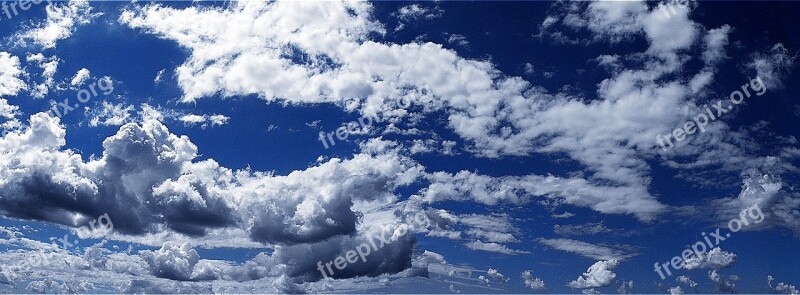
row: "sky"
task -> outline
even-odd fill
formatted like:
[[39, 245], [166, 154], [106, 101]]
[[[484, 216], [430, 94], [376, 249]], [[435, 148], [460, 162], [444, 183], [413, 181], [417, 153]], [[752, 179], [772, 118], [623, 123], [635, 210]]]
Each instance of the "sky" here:
[[800, 275], [800, 188], [794, 188], [800, 176], [798, 59], [797, 2], [605, 1], [601, 2], [493, 1], [274, 1], [3, 1], [0, 9], [0, 293], [439, 293], [754, 293], [799, 294]]

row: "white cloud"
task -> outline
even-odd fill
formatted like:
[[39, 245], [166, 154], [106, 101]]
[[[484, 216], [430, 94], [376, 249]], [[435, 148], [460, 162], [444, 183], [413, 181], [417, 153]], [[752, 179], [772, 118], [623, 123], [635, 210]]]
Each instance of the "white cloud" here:
[[186, 126], [190, 126], [199, 125], [203, 128], [225, 125], [230, 118], [224, 115], [219, 114], [209, 115], [186, 114], [179, 117], [178, 120], [182, 121]]
[[400, 7], [397, 11], [393, 12], [391, 15], [398, 19], [398, 25], [395, 29], [395, 31], [400, 31], [407, 27], [407, 25], [415, 21], [422, 19], [426, 19], [428, 20], [441, 17], [445, 11], [437, 6], [433, 7], [424, 7], [419, 4], [415, 3]]
[[736, 275], [722, 276], [724, 275], [719, 274], [717, 269], [713, 269], [708, 272], [709, 279], [716, 284], [717, 291], [720, 291], [730, 293], [736, 293], [735, 284], [740, 278]]
[[557, 239], [551, 239], [539, 238], [535, 240], [542, 244], [553, 248], [559, 250], [577, 254], [589, 258], [599, 260], [609, 260], [620, 261], [634, 256], [637, 254], [632, 254], [622, 250], [600, 245], [591, 244], [586, 242], [576, 240], [559, 238]]
[[542, 290], [546, 288], [543, 280], [537, 277], [533, 277], [532, 271], [530, 270], [526, 270], [521, 273], [521, 277], [525, 286], [526, 287], [535, 290]]
[[737, 255], [733, 253], [725, 251], [718, 247], [717, 247], [707, 252], [693, 256], [681, 262], [681, 268], [688, 270], [697, 269], [715, 269], [726, 268], [733, 264], [736, 260]]
[[682, 275], [675, 278], [678, 283], [681, 283], [689, 287], [693, 288], [697, 287], [698, 284], [693, 280], [687, 276], [686, 275]]
[[76, 26], [88, 24], [98, 15], [91, 12], [91, 8], [87, 0], [72, 0], [62, 3], [59, 2], [49, 3], [46, 8], [47, 17], [44, 23], [25, 32], [21, 32], [17, 36], [21, 43], [25, 44], [30, 41], [45, 48], [52, 48], [56, 46], [57, 41], [71, 36]]
[[582, 288], [580, 289], [603, 287], [611, 285], [616, 280], [616, 275], [613, 271], [620, 263], [616, 260], [609, 260], [607, 261], [599, 261], [590, 266], [586, 272], [575, 280], [568, 283], [568, 286], [572, 288]]
[[427, 178], [431, 181], [430, 185], [419, 198], [427, 202], [450, 200], [471, 200], [488, 205], [495, 205], [504, 203], [517, 204], [525, 204], [535, 197], [542, 197], [562, 201], [567, 204], [583, 207], [588, 207], [599, 212], [610, 214], [633, 214], [639, 219], [647, 221], [666, 210], [666, 206], [649, 196], [647, 192], [638, 188], [626, 187], [597, 186], [581, 178], [562, 178], [549, 175], [547, 176], [531, 175], [519, 177], [515, 176], [495, 177], [480, 175], [467, 171], [461, 171], [455, 174], [440, 172], [430, 173]]
[[89, 79], [91, 74], [89, 70], [85, 68], [82, 68], [74, 75], [70, 82], [71, 87], [72, 86], [78, 86], [82, 85]]
[[132, 112], [134, 111], [134, 107], [130, 105], [126, 105], [122, 103], [115, 104], [104, 100], [101, 105], [93, 108], [86, 108], [85, 112], [89, 120], [89, 126], [95, 127], [98, 126], [120, 126], [132, 122]]
[[668, 293], [672, 295], [680, 295], [684, 294], [684, 293], [683, 289], [679, 286], [675, 286], [668, 289]]
[[210, 276], [206, 274], [211, 267], [206, 263], [205, 266], [198, 264], [200, 261], [200, 257], [197, 251], [191, 247], [187, 242], [180, 245], [168, 242], [163, 244], [159, 250], [155, 251], [144, 250], [140, 253], [141, 257], [146, 261], [152, 274], [158, 277], [179, 280], [215, 279], [219, 276], [212, 270]]
[[487, 271], [487, 275], [497, 281], [500, 282], [504, 283], [509, 281], [510, 279], [499, 272], [497, 269], [489, 268]]
[[791, 54], [783, 44], [778, 43], [771, 47], [768, 52], [758, 53], [751, 54], [750, 61], [745, 65], [752, 71], [754, 75], [762, 78], [768, 89], [779, 89], [783, 88], [783, 82], [791, 72], [797, 55]]
[[42, 98], [50, 92], [50, 88], [54, 87], [56, 83], [54, 79], [60, 60], [56, 56], [46, 57], [40, 53], [35, 54], [29, 54], [26, 59], [30, 62], [35, 62], [42, 70], [42, 74], [43, 82], [35, 85], [32, 91], [32, 96], [36, 98]]
[[531, 252], [521, 250], [511, 249], [504, 245], [498, 243], [490, 242], [474, 241], [466, 244], [467, 248], [474, 250], [478, 250], [490, 252], [495, 252], [509, 255], [524, 254], [530, 253]]
[[[397, 202], [394, 190], [412, 182], [423, 171], [416, 163], [394, 152], [374, 155], [359, 154], [348, 160], [335, 159], [283, 176], [248, 170], [235, 171], [222, 167], [213, 160], [196, 161], [198, 149], [186, 136], [175, 136], [161, 123], [152, 119], [123, 125], [117, 133], [103, 141], [103, 156], [86, 161], [72, 150], [63, 150], [66, 131], [57, 118], [40, 113], [31, 117], [32, 128], [23, 128], [0, 138], [0, 151], [5, 155], [0, 161], [0, 207], [10, 217], [41, 220], [72, 226], [85, 223], [96, 212], [107, 212], [114, 222], [115, 236], [141, 236], [170, 232], [179, 234], [175, 238], [233, 235], [227, 238], [231, 243], [242, 237], [276, 248], [267, 262], [275, 271], [314, 281], [322, 276], [316, 268], [316, 261], [328, 261], [382, 233], [381, 225], [407, 226], [389, 211], [385, 214], [367, 214], [371, 210]], [[401, 235], [395, 232], [388, 235], [394, 242], [374, 252], [367, 262], [353, 265], [335, 276], [341, 278], [399, 272], [409, 268], [414, 235]], [[192, 260], [171, 246], [149, 255], [150, 268], [156, 273], [176, 278], [211, 278], [217, 273], [214, 266]], [[194, 271], [182, 266], [185, 259]]]
[[18, 107], [14, 105], [10, 105], [6, 99], [0, 98], [0, 117], [3, 117], [7, 119], [11, 119], [15, 117], [15, 116], [19, 114], [19, 109]]
[[24, 75], [24, 72], [20, 65], [20, 61], [18, 57], [14, 56], [7, 52], [0, 52], [0, 96], [12, 95], [13, 96], [18, 94], [20, 90], [24, 90], [27, 89], [27, 85], [19, 78]]

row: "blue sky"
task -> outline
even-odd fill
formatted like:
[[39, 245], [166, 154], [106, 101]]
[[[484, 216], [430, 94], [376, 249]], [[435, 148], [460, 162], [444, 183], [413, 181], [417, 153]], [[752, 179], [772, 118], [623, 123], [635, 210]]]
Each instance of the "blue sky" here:
[[[796, 293], [800, 277], [800, 194], [794, 186], [798, 179], [800, 105], [797, 100], [798, 5], [792, 2], [349, 2], [327, 1], [279, 2], [184, 2], [60, 1], [32, 4], [28, 10], [9, 0], [0, 13], [0, 205], [0, 286], [3, 292], [28, 293], [620, 293]], [[334, 261], [360, 249], [371, 251], [340, 268]], [[707, 237], [713, 246], [682, 258], [683, 252]], [[91, 223], [106, 225], [86, 235], [78, 229]], [[751, 93], [738, 104], [729, 99], [735, 91]], [[375, 244], [377, 237], [393, 237], [390, 243]], [[732, 233], [729, 223], [748, 223]], [[669, 134], [670, 145], [658, 143]], [[718, 228], [723, 239], [711, 238]]]

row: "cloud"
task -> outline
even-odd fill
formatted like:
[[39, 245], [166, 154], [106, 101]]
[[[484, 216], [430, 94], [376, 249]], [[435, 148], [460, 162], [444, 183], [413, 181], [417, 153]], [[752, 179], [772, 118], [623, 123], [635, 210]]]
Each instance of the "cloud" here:
[[782, 282], [779, 282], [776, 286], [772, 287], [772, 282], [774, 281], [774, 277], [772, 275], [768, 275], [768, 284], [769, 288], [774, 290], [782, 294], [792, 294], [790, 295], [800, 294], [800, 292], [794, 285], [790, 285]]
[[499, 272], [497, 269], [489, 268], [487, 271], [487, 275], [497, 281], [500, 282], [504, 283], [509, 281], [510, 279]]
[[209, 115], [185, 114], [177, 119], [181, 121], [187, 126], [199, 125], [203, 128], [210, 126], [212, 127], [217, 126], [225, 125], [231, 118], [224, 115], [217, 114]]
[[749, 61], [746, 66], [754, 75], [762, 78], [768, 89], [780, 89], [784, 87], [783, 82], [790, 74], [794, 66], [795, 56], [791, 54], [782, 44], [778, 43], [773, 46], [766, 52], [752, 54]]
[[681, 283], [689, 287], [693, 288], [697, 287], [698, 284], [693, 280], [687, 276], [686, 275], [682, 275], [675, 278], [678, 283]]
[[594, 223], [590, 223], [575, 225], [554, 225], [554, 233], [565, 236], [570, 236], [593, 235], [595, 234], [611, 232], [612, 230], [608, 228], [601, 222]]
[[37, 66], [43, 70], [41, 75], [44, 80], [43, 82], [35, 85], [32, 90], [32, 95], [36, 98], [42, 98], [49, 93], [50, 88], [54, 87], [56, 83], [53, 76], [56, 74], [60, 60], [56, 56], [46, 57], [40, 53], [35, 54], [29, 54], [26, 59], [30, 62], [36, 62]]
[[730, 293], [736, 293], [735, 282], [741, 279], [737, 275], [733, 275], [725, 276], [719, 274], [717, 269], [713, 269], [708, 272], [709, 279], [716, 284], [717, 291], [720, 291]]
[[535, 290], [542, 290], [546, 289], [545, 284], [543, 280], [537, 277], [533, 277], [532, 271], [530, 270], [526, 270], [521, 273], [521, 277], [525, 286], [526, 287]]
[[680, 295], [684, 294], [684, 293], [683, 289], [679, 286], [675, 286], [668, 289], [668, 293], [672, 295]]
[[603, 287], [611, 285], [616, 280], [616, 275], [613, 271], [620, 263], [616, 260], [610, 260], [606, 261], [599, 261], [595, 263], [581, 276], [566, 285], [572, 288], [578, 288], [582, 289], [591, 288]]
[[638, 255], [633, 253], [628, 253], [622, 250], [612, 248], [604, 246], [592, 244], [585, 242], [576, 240], [560, 238], [552, 239], [539, 238], [535, 240], [542, 244], [553, 248], [559, 250], [577, 254], [589, 258], [599, 260], [611, 260], [620, 261]]
[[25, 72], [21, 67], [19, 58], [7, 52], [0, 52], [0, 96], [5, 96], [9, 95], [13, 96], [18, 94], [22, 90], [27, 89], [27, 85], [19, 78], [25, 74]]
[[472, 200], [488, 205], [495, 205], [500, 203], [521, 204], [527, 203], [535, 196], [540, 196], [561, 201], [565, 203], [582, 207], [588, 207], [600, 212], [608, 214], [633, 214], [640, 219], [646, 221], [650, 220], [660, 213], [665, 211], [667, 207], [651, 197], [643, 197], [648, 193], [637, 188], [627, 187], [597, 186], [581, 178], [562, 178], [554, 176], [529, 175], [520, 177], [516, 176], [494, 177], [480, 175], [467, 171], [461, 171], [455, 174], [440, 172], [431, 173], [427, 178], [432, 182], [422, 195], [421, 199], [428, 202], [448, 200]]
[[100, 14], [93, 14], [88, 1], [84, 0], [71, 0], [64, 3], [48, 3], [46, 9], [47, 17], [44, 23], [27, 31], [17, 34], [16, 38], [24, 45], [29, 41], [44, 48], [52, 48], [56, 46], [57, 41], [71, 36], [76, 26], [88, 24]]
[[631, 294], [633, 291], [634, 285], [634, 281], [623, 281], [617, 291], [618, 294]]
[[[75, 151], [63, 149], [66, 131], [57, 118], [40, 113], [30, 117], [32, 128], [21, 128], [0, 138], [0, 151], [6, 156], [1, 160], [0, 208], [6, 216], [53, 222], [76, 227], [106, 212], [114, 222], [115, 235], [142, 236], [173, 232], [186, 237], [199, 237], [222, 234], [243, 237], [275, 247], [273, 255], [262, 263], [292, 277], [299, 277], [304, 280], [318, 280], [321, 276], [315, 264], [319, 261], [329, 261], [362, 244], [374, 242], [377, 236], [393, 239], [391, 244], [373, 251], [368, 261], [354, 264], [335, 274], [336, 279], [367, 275], [374, 276], [387, 272], [395, 273], [411, 267], [411, 250], [415, 240], [414, 236], [385, 231], [384, 226], [407, 226], [390, 213], [391, 219], [370, 217], [368, 208], [385, 206], [398, 201], [393, 192], [397, 187], [411, 183], [422, 170], [416, 163], [395, 153], [359, 154], [348, 160], [333, 159], [310, 168], [281, 176], [247, 170], [235, 171], [222, 167], [213, 160], [195, 161], [199, 150], [187, 137], [174, 135], [161, 123], [152, 119], [123, 125], [118, 132], [104, 140], [102, 156], [85, 162]], [[154, 274], [171, 279], [192, 280], [209, 279], [218, 276], [215, 267], [198, 260], [193, 249], [169, 244], [156, 251], [142, 254]]]
[[531, 253], [526, 251], [511, 249], [504, 245], [498, 243], [490, 242], [474, 241], [466, 244], [469, 249], [476, 250], [480, 250], [490, 252], [495, 252], [509, 255], [524, 254]]
[[122, 103], [115, 104], [104, 100], [101, 105], [93, 108], [88, 108], [84, 111], [89, 120], [88, 125], [92, 127], [101, 126], [120, 126], [129, 123], [133, 120], [132, 115], [134, 108], [132, 105], [126, 105]]
[[717, 269], [726, 268], [733, 264], [736, 260], [737, 255], [733, 253], [725, 251], [718, 247], [716, 247], [708, 252], [693, 256], [686, 260], [682, 261], [681, 268], [688, 270], [697, 269]]
[[91, 74], [89, 70], [85, 68], [82, 68], [74, 75], [70, 82], [71, 87], [72, 86], [79, 86], [83, 84], [90, 78]]
[[19, 109], [18, 107], [14, 105], [10, 105], [6, 99], [2, 98], [0, 98], [0, 117], [3, 117], [7, 119], [11, 119], [15, 117], [15, 116], [19, 114]]
[[151, 251], [147, 250], [140, 252], [142, 257], [148, 264], [154, 276], [176, 280], [190, 280], [195, 267], [200, 260], [200, 256], [196, 250], [192, 249], [190, 245], [186, 243], [180, 245], [172, 243], [164, 243], [162, 247], [156, 251]]

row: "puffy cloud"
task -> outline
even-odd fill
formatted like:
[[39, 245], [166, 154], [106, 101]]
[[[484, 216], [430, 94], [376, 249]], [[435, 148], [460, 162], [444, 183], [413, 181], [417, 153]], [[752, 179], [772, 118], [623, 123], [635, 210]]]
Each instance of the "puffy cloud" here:
[[676, 281], [689, 287], [693, 288], [697, 287], [698, 284], [693, 280], [687, 276], [686, 275], [683, 275], [676, 277]]
[[79, 86], [83, 84], [90, 78], [91, 74], [89, 70], [85, 68], [81, 68], [73, 77], [70, 82], [71, 87], [72, 86]]
[[545, 284], [543, 280], [537, 277], [534, 277], [531, 270], [526, 270], [521, 273], [521, 277], [525, 286], [526, 287], [535, 290], [541, 290], [545, 289]]
[[617, 289], [617, 293], [620, 294], [631, 294], [633, 291], [634, 285], [634, 281], [623, 281], [619, 288]]
[[153, 275], [164, 278], [179, 280], [189, 280], [193, 278], [192, 274], [200, 258], [199, 254], [187, 243], [180, 245], [172, 243], [164, 243], [162, 247], [156, 251], [142, 251], [140, 254], [148, 264]]
[[188, 126], [199, 125], [203, 128], [210, 126], [212, 127], [226, 124], [230, 118], [224, 115], [216, 114], [210, 115], [185, 114], [177, 119], [181, 121]]
[[7, 119], [11, 119], [15, 117], [19, 112], [19, 108], [18, 107], [14, 105], [10, 105], [6, 99], [2, 98], [0, 98], [0, 117], [3, 117]]
[[[70, 150], [62, 150], [65, 132], [56, 118], [38, 113], [30, 118], [34, 127], [12, 132], [0, 139], [0, 148], [7, 156], [0, 173], [3, 177], [0, 206], [8, 216], [46, 220], [73, 226], [89, 218], [108, 213], [115, 222], [115, 229], [124, 234], [142, 234], [169, 229], [191, 236], [204, 235], [208, 229], [241, 225], [253, 240], [272, 243], [301, 243], [317, 241], [339, 235], [354, 233], [359, 214], [351, 210], [354, 202], [387, 202], [395, 198], [391, 190], [413, 178], [415, 164], [394, 155], [359, 155], [348, 161], [335, 159], [316, 167], [283, 176], [228, 170], [212, 160], [191, 162], [197, 155], [197, 148], [187, 137], [172, 135], [163, 124], [155, 121], [123, 125], [116, 134], [103, 141], [104, 152], [101, 158], [85, 162]], [[45, 206], [31, 205], [39, 202], [52, 205]]]
[[126, 105], [123, 103], [112, 103], [104, 100], [101, 105], [93, 108], [87, 108], [85, 113], [89, 119], [88, 125], [92, 127], [101, 126], [120, 126], [132, 122], [132, 114], [135, 109], [132, 105]]
[[774, 290], [782, 294], [789, 294], [791, 295], [800, 294], [796, 286], [780, 282], [775, 286], [773, 288], [772, 282], [774, 281], [774, 277], [772, 275], [768, 275], [768, 284], [769, 288]]
[[24, 44], [30, 41], [45, 48], [52, 48], [56, 46], [57, 41], [71, 36], [76, 26], [83, 25], [90, 23], [98, 14], [93, 14], [88, 1], [84, 0], [72, 0], [62, 3], [57, 2], [49, 3], [46, 8], [47, 17], [44, 23], [25, 32], [18, 33], [16, 37]]
[[487, 272], [487, 275], [495, 280], [499, 282], [503, 282], [504, 283], [509, 281], [510, 279], [499, 272], [497, 269], [489, 268]]
[[90, 282], [85, 281], [73, 282], [74, 283], [61, 282], [47, 278], [47, 279], [36, 281], [32, 281], [27, 285], [26, 289], [33, 292], [42, 294], [49, 293], [82, 293], [89, 292], [95, 289], [95, 285]]
[[622, 250], [600, 245], [591, 244], [586, 242], [570, 239], [559, 238], [557, 239], [551, 239], [539, 238], [535, 241], [553, 248], [559, 250], [577, 254], [588, 258], [600, 260], [623, 260], [638, 255], [634, 253], [628, 253]]
[[616, 280], [616, 275], [613, 271], [620, 263], [616, 260], [609, 260], [605, 261], [599, 261], [593, 264], [583, 275], [578, 277], [576, 280], [569, 282], [567, 286], [574, 288], [582, 288], [580, 289], [603, 287], [611, 285]]
[[735, 262], [737, 255], [733, 253], [725, 251], [718, 247], [717, 247], [705, 253], [701, 253], [683, 261], [682, 262], [681, 267], [688, 270], [697, 269], [717, 269], [729, 267], [731, 265]]
[[21, 67], [19, 58], [7, 52], [0, 52], [0, 96], [12, 95], [16, 95], [20, 92], [18, 91], [27, 89], [27, 85], [19, 78], [25, 73]]
[[[359, 154], [348, 160], [333, 159], [308, 169], [281, 176], [247, 170], [232, 171], [211, 160], [194, 162], [199, 150], [187, 137], [174, 135], [160, 122], [153, 120], [126, 124], [115, 134], [103, 141], [103, 156], [85, 162], [73, 150], [63, 150], [65, 131], [58, 119], [39, 112], [31, 117], [31, 127], [10, 132], [0, 139], [0, 150], [5, 156], [0, 162], [0, 208], [6, 216], [47, 221], [76, 226], [107, 212], [113, 221], [116, 234], [139, 236], [173, 232], [190, 237], [202, 237], [210, 234], [239, 235], [275, 247], [272, 256], [252, 262], [282, 274], [307, 280], [320, 279], [317, 261], [330, 261], [363, 244], [371, 244], [382, 238], [393, 242], [372, 252], [367, 261], [352, 264], [332, 276], [338, 278], [395, 273], [411, 267], [411, 250], [415, 240], [414, 235], [402, 233], [420, 230], [409, 226], [389, 211], [389, 218], [366, 213], [398, 201], [393, 190], [414, 181], [422, 171], [418, 164], [393, 152], [378, 154]], [[216, 278], [227, 271], [219, 266], [202, 261], [188, 245], [164, 244], [160, 250], [141, 253], [152, 273], [161, 277], [184, 280], [203, 280]], [[384, 226], [392, 226], [388, 232]]]
[[718, 273], [718, 269], [713, 269], [708, 272], [709, 279], [716, 284], [717, 291], [720, 291], [730, 293], [736, 293], [735, 284], [740, 278], [735, 275], [724, 276]]
[[30, 62], [35, 62], [43, 70], [41, 75], [44, 80], [43, 82], [35, 85], [32, 90], [32, 95], [37, 98], [42, 98], [49, 93], [51, 87], [55, 86], [54, 76], [57, 71], [60, 60], [56, 56], [46, 57], [40, 53], [35, 54], [29, 54], [26, 59]]
[[684, 293], [683, 289], [679, 286], [675, 286], [668, 289], [668, 293], [672, 295], [680, 295], [684, 294]]
[[[484, 157], [557, 153], [566, 155], [584, 165], [588, 179], [547, 176], [508, 178], [501, 180], [472, 178], [492, 186], [469, 196], [488, 204], [525, 201], [514, 192], [543, 195], [608, 214], [632, 214], [644, 221], [650, 221], [668, 209], [650, 193], [649, 161], [658, 158], [655, 141], [656, 135], [667, 133], [684, 118], [701, 111], [695, 92], [712, 82], [717, 59], [723, 56], [729, 27], [707, 30], [688, 18], [693, 7], [667, 3], [674, 14], [667, 18], [643, 2], [601, 2], [569, 4], [565, 17], [548, 17], [550, 28], [555, 22], [576, 30], [589, 30], [598, 38], [611, 36], [615, 42], [640, 37], [646, 38], [648, 51], [618, 57], [631, 67], [612, 71], [612, 76], [600, 82], [595, 97], [578, 97], [565, 93], [552, 94], [518, 77], [505, 77], [490, 62], [465, 59], [439, 45], [428, 43], [395, 44], [370, 41], [372, 35], [385, 33], [383, 26], [372, 19], [372, 5], [361, 2], [257, 2], [236, 2], [227, 8], [211, 7], [177, 9], [158, 5], [146, 5], [126, 10], [119, 19], [127, 25], [174, 41], [191, 51], [190, 57], [175, 71], [186, 102], [214, 95], [231, 96], [255, 94], [269, 101], [279, 100], [288, 103], [335, 103], [350, 111], [380, 115], [399, 120], [416, 112], [445, 111], [448, 126], [471, 146], [468, 151]], [[737, 145], [705, 138], [675, 152], [686, 158], [697, 158], [694, 168], [722, 163], [728, 169], [738, 169], [751, 161]], [[703, 35], [706, 67], [695, 73], [686, 65], [692, 58], [685, 54], [694, 48]], [[442, 185], [427, 196], [455, 197], [469, 193], [452, 186]], [[418, 110], [396, 109], [393, 99], [410, 98]], [[719, 147], [724, 147], [734, 157], [718, 157]], [[213, 25], [198, 27], [192, 23], [208, 23]], [[290, 57], [304, 56], [301, 62]], [[674, 167], [687, 167], [675, 162]], [[725, 128], [722, 123], [713, 128]]]

